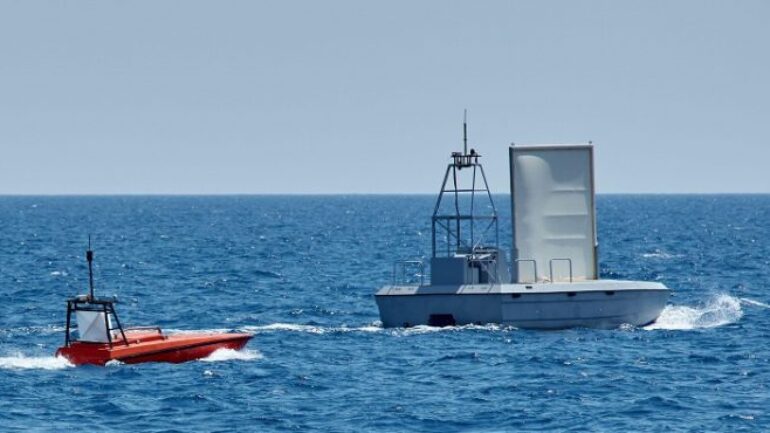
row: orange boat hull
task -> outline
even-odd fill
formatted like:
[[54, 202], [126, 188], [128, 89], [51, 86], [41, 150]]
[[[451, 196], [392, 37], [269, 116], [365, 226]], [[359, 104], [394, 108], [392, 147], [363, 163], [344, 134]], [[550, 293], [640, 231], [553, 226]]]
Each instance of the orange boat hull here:
[[240, 333], [220, 334], [179, 334], [167, 336], [157, 333], [131, 333], [127, 335], [128, 344], [121, 339], [114, 341], [112, 345], [101, 343], [92, 343], [75, 341], [68, 346], [62, 347], [57, 350], [57, 356], [63, 356], [75, 365], [91, 364], [96, 365], [102, 365], [114, 360], [129, 364], [148, 362], [162, 362], [179, 363], [204, 358], [219, 349], [227, 349], [238, 350], [244, 347], [253, 335]]

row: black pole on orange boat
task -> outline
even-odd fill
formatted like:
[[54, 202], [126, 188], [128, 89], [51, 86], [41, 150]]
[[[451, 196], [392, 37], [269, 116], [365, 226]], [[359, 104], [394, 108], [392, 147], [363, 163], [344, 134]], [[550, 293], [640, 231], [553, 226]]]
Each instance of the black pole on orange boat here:
[[86, 252], [86, 258], [88, 263], [89, 275], [89, 287], [90, 291], [89, 300], [94, 300], [93, 274], [92, 265], [94, 255], [91, 249], [91, 237], [89, 234], [88, 241], [88, 249]]

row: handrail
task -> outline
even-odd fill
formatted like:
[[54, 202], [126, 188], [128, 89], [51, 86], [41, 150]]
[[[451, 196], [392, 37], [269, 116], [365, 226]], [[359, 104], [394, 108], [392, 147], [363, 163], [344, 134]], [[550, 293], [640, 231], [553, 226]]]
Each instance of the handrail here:
[[162, 334], [162, 330], [161, 330], [160, 326], [131, 326], [133, 327], [129, 327], [125, 328], [125, 331], [137, 331], [150, 330], [154, 330], [158, 332], [160, 334]]
[[572, 283], [573, 281], [573, 277], [572, 262], [571, 258], [552, 258], [549, 262], [550, 278], [551, 282], [554, 282], [553, 273], [553, 262], [556, 261], [567, 261], [569, 264], [569, 282]]
[[[532, 283], [537, 283], [538, 279], [537, 268], [537, 261], [534, 259], [517, 259], [513, 261], [518, 264], [520, 262], [531, 262], [533, 265], [534, 270], [533, 279]], [[517, 270], [517, 277], [518, 275], [518, 268]]]
[[424, 284], [424, 262], [420, 260], [400, 260], [393, 263], [392, 285], [397, 285], [397, 270], [399, 265], [401, 265], [401, 282], [406, 283], [406, 269], [407, 265], [417, 265], [419, 268], [420, 281], [420, 285], [423, 286]]

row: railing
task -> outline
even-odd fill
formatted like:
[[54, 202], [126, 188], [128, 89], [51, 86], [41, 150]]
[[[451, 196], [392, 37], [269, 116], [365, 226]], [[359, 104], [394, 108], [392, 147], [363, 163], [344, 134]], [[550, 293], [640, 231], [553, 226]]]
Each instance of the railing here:
[[[419, 260], [402, 260], [394, 262], [393, 268], [392, 283], [394, 286], [400, 283], [404, 284], [409, 282], [406, 277], [406, 270], [409, 265], [415, 265], [419, 268], [420, 286], [424, 286], [424, 278], [425, 274], [424, 269], [424, 263]], [[397, 280], [398, 270], [400, 266], [401, 272], [401, 280], [399, 281]]]
[[569, 265], [569, 282], [571, 283], [573, 282], [573, 278], [572, 261], [570, 258], [554, 258], [549, 261], [549, 265], [550, 277], [551, 282], [554, 282], [553, 271], [553, 262], [556, 261], [567, 261]]
[[158, 326], [131, 326], [133, 327], [129, 327], [125, 328], [125, 331], [129, 332], [130, 331], [156, 331], [157, 333], [162, 335], [162, 331], [160, 327]]
[[[407, 284], [411, 282], [407, 275], [407, 269], [411, 266], [416, 266], [420, 272], [413, 276], [419, 276], [419, 282], [420, 286], [424, 286], [425, 274], [425, 265], [423, 261], [419, 260], [400, 260], [393, 263], [392, 285]], [[488, 283], [498, 283], [499, 281], [497, 262], [496, 258], [469, 258], [469, 264], [477, 264], [480, 272], [484, 272], [489, 278]], [[554, 275], [554, 262], [567, 262], [569, 267], [569, 282], [572, 283], [574, 279], [573, 270], [573, 262], [571, 258], [554, 258], [549, 260], [549, 272], [550, 282], [555, 282]], [[534, 274], [532, 282], [521, 281], [521, 283], [538, 283], [538, 273], [537, 261], [534, 259], [515, 259], [513, 263], [517, 264], [523, 262], [532, 264]]]
[[[549, 282], [555, 282], [554, 275], [554, 262], [564, 261], [568, 263], [569, 267], [569, 282], [572, 283], [574, 278], [573, 275], [573, 264], [571, 258], [554, 258], [549, 260]], [[538, 283], [537, 262], [535, 259], [515, 259], [514, 262], [517, 265], [522, 262], [532, 263], [534, 275], [533, 281], [531, 283]], [[528, 283], [525, 281], [521, 281], [521, 283]], [[517, 267], [517, 275], [519, 274]]]

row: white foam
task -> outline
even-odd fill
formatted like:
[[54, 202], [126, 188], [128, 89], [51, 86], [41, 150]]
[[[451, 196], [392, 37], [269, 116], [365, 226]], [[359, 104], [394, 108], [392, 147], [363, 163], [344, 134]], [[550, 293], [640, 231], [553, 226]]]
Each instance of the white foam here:
[[368, 326], [364, 326], [353, 328], [347, 328], [352, 331], [359, 332], [381, 332], [385, 329], [380, 325], [366, 325]]
[[251, 326], [242, 327], [242, 330], [248, 332], [261, 332], [280, 331], [301, 332], [315, 334], [322, 334], [340, 332], [380, 332], [384, 330], [379, 324], [372, 324], [359, 327], [349, 327], [345, 326], [337, 327], [329, 327], [309, 325], [285, 323], [275, 323], [267, 325]]
[[0, 328], [0, 334], [20, 334], [24, 335], [29, 334], [49, 334], [62, 332], [66, 329], [61, 326], [49, 325], [47, 326], [35, 326], [29, 327], [7, 328]]
[[642, 254], [642, 257], [646, 258], [661, 259], [669, 259], [677, 257], [681, 256], [680, 255], [672, 254], [659, 250], [655, 250], [654, 252], [650, 253], [646, 253]]
[[7, 357], [0, 357], [0, 369], [10, 369], [17, 370], [30, 369], [57, 370], [74, 366], [68, 360], [63, 357], [50, 356], [36, 357], [29, 357], [17, 352], [15, 355]]
[[492, 324], [479, 325], [471, 324], [466, 325], [440, 327], [424, 325], [419, 325], [406, 328], [394, 328], [391, 330], [394, 335], [417, 335], [429, 333], [442, 332], [473, 331], [471, 330], [490, 331], [496, 331], [517, 329], [508, 325]]
[[770, 304], [765, 303], [748, 298], [740, 298], [740, 301], [745, 304], [749, 305], [763, 308], [768, 309], [770, 309]]
[[217, 350], [207, 357], [200, 360], [204, 362], [216, 362], [236, 360], [244, 361], [263, 359], [263, 355], [259, 351], [247, 349], [241, 350], [236, 350], [223, 348]]
[[668, 330], [686, 330], [712, 328], [737, 322], [742, 317], [741, 300], [726, 294], [720, 294], [711, 298], [701, 306], [695, 307], [680, 305], [667, 305], [655, 323], [643, 328], [647, 330], [663, 329]]
[[454, 326], [439, 327], [424, 325], [417, 325], [412, 327], [402, 328], [394, 328], [393, 330], [394, 334], [401, 335], [417, 335], [445, 331], [446, 331], [458, 328]]
[[371, 324], [358, 327], [339, 326], [339, 327], [306, 325], [286, 323], [276, 323], [258, 326], [248, 326], [241, 328], [245, 332], [273, 332], [278, 331], [297, 332], [301, 332], [321, 335], [331, 333], [351, 333], [355, 332], [374, 333], [379, 333], [383, 332], [398, 336], [415, 335], [437, 332], [447, 332], [469, 330], [496, 331], [517, 329], [506, 325], [491, 324], [483, 325], [467, 325], [440, 327], [421, 325], [405, 328], [383, 328], [380, 322], [376, 322]]
[[286, 323], [273, 323], [273, 324], [254, 326], [247, 326], [242, 329], [248, 332], [275, 331], [281, 331], [304, 332], [316, 334], [322, 334], [329, 332], [330, 328], [326, 328], [317, 326]]

